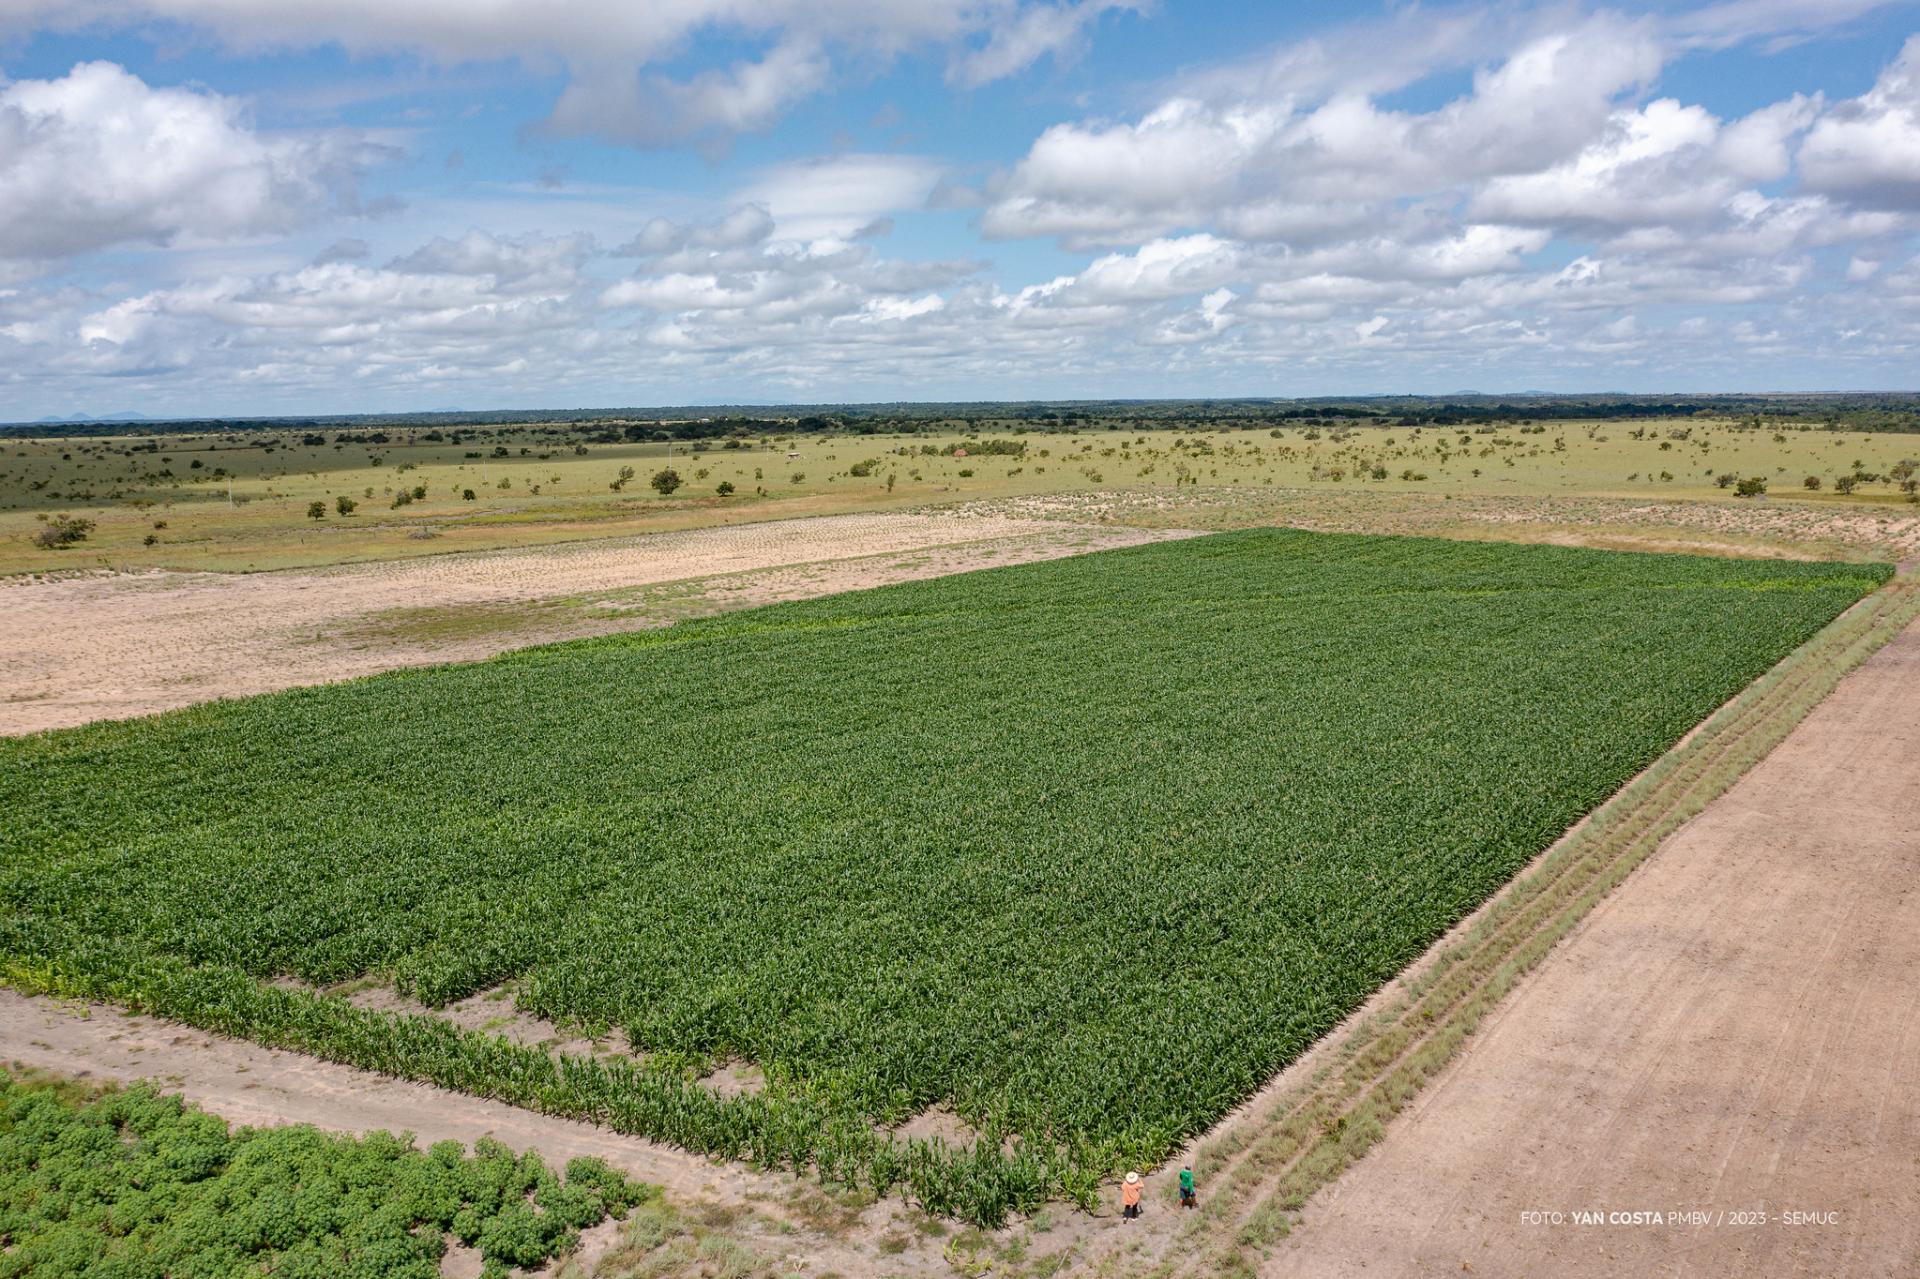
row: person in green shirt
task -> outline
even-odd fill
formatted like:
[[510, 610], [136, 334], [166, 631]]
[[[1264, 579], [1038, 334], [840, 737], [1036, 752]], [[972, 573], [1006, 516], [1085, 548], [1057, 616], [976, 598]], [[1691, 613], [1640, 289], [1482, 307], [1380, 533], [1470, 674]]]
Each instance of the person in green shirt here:
[[1180, 1206], [1184, 1209], [1197, 1208], [1197, 1198], [1195, 1188], [1194, 1176], [1190, 1168], [1184, 1166], [1179, 1173], [1179, 1198]]

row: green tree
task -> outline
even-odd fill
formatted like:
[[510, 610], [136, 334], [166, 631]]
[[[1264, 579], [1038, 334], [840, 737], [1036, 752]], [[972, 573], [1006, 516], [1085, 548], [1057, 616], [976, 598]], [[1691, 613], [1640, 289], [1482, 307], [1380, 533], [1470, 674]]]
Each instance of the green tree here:
[[321, 500], [315, 500], [308, 503], [307, 512], [308, 517], [313, 520], [321, 520], [325, 518], [326, 510], [326, 503]]
[[35, 543], [45, 549], [62, 549], [84, 541], [95, 526], [93, 521], [66, 514], [53, 516], [34, 538]]
[[650, 482], [650, 486], [663, 497], [669, 496], [682, 485], [683, 481], [677, 472], [671, 468], [664, 468], [654, 474]]
[[336, 498], [336, 510], [342, 516], [350, 516], [357, 507], [357, 501], [345, 495], [341, 495]]

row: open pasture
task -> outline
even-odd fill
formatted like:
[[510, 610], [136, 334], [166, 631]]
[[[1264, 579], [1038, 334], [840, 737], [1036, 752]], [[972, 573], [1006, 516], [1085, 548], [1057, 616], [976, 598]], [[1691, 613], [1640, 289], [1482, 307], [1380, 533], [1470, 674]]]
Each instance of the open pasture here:
[[[1233, 495], [1308, 489], [1324, 496], [1531, 498], [1576, 496], [1664, 500], [1733, 500], [1738, 479], [1766, 481], [1766, 501], [1835, 514], [1909, 511], [1902, 488], [1920, 451], [1914, 435], [1746, 425], [1736, 420], [1688, 418], [1409, 428], [1295, 424], [1269, 429], [1165, 428], [1115, 421], [1079, 429], [1031, 430], [1013, 423], [874, 434], [773, 433], [694, 442], [605, 442], [589, 429], [533, 423], [454, 434], [422, 429], [239, 431], [225, 434], [0, 439], [0, 574], [75, 568], [261, 570], [557, 542], [748, 520], [906, 507], [933, 502], [1111, 492], [1132, 500], [1205, 489]], [[96, 525], [85, 541], [54, 551], [33, 544], [46, 519], [65, 514]], [[670, 468], [681, 483], [667, 495], [650, 488], [651, 477]]]
[[[808, 1167], [984, 1222], [1058, 1194], [1085, 1198], [1103, 1174], [1160, 1158], [1219, 1118], [1685, 731], [1889, 575], [1883, 566], [1751, 562], [1264, 530], [1116, 551], [744, 612], [669, 628], [0, 743], [0, 958], [10, 984], [115, 1000], [202, 1025], [769, 1165]], [[376, 1012], [312, 989], [372, 975], [433, 1006], [511, 982], [519, 1008], [565, 1025], [622, 1031], [631, 1055], [561, 1057], [430, 1016]], [[899, 1136], [893, 1129], [945, 1101], [984, 1139], [963, 1150]], [[721, 1094], [701, 1081], [736, 1059], [762, 1068], [765, 1088]]]

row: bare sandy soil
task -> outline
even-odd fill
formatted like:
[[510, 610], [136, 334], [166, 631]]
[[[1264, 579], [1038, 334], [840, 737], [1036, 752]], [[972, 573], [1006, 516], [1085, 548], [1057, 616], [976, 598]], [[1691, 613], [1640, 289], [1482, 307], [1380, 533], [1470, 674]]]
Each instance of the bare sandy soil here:
[[1164, 530], [1072, 526], [961, 511], [932, 514], [893, 513], [803, 518], [498, 552], [456, 554], [329, 569], [238, 576], [212, 573], [104, 574], [52, 580], [8, 579], [0, 587], [0, 651], [9, 655], [0, 685], [0, 736], [145, 714], [218, 698], [338, 680], [403, 666], [476, 659], [528, 644], [660, 625], [692, 613], [813, 596], [997, 565], [1028, 562], [1181, 535]]
[[1482, 1027], [1469, 1049], [1391, 1126], [1383, 1143], [1309, 1205], [1298, 1229], [1274, 1251], [1265, 1272], [1277, 1276], [1669, 1276], [1911, 1276], [1920, 1261], [1920, 897], [1920, 623], [1858, 669], [1762, 763], [1642, 865]]

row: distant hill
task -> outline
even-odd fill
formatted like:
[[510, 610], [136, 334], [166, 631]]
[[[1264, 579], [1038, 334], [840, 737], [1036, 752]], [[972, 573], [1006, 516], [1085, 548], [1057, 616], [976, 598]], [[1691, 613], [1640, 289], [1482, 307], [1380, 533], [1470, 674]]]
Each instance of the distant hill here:
[[124, 422], [145, 422], [159, 420], [138, 412], [128, 411], [96, 417], [85, 414], [75, 414], [67, 417], [47, 416], [36, 419], [33, 424], [107, 423]]

